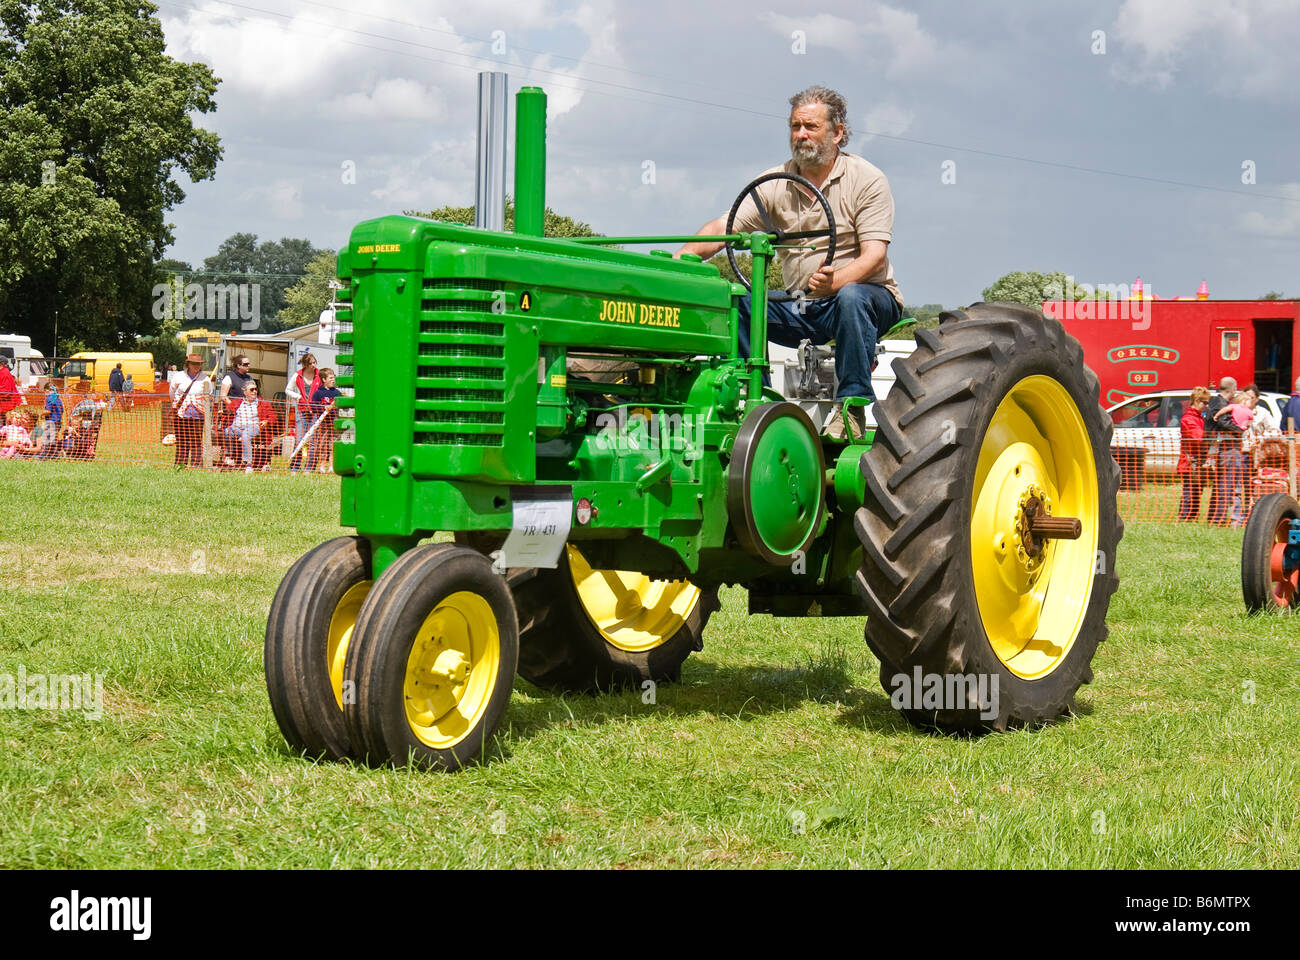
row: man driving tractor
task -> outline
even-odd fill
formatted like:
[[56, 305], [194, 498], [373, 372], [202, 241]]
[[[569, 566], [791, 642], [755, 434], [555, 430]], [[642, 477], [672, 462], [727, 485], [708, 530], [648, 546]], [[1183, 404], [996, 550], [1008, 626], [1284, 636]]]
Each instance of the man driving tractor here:
[[[894, 214], [893, 197], [884, 173], [861, 157], [843, 151], [851, 135], [844, 98], [829, 88], [814, 85], [791, 97], [790, 134], [791, 160], [764, 173], [800, 174], [821, 190], [832, 208], [838, 238], [833, 262], [823, 267], [828, 241], [825, 236], [804, 241], [798, 248], [782, 247], [778, 253], [787, 289], [795, 293], [794, 300], [768, 303], [769, 340], [793, 348], [806, 339], [820, 345], [834, 339], [838, 400], [860, 397], [875, 400], [870, 381], [877, 336], [900, 320], [903, 303], [888, 257]], [[796, 232], [825, 226], [823, 210], [806, 189], [790, 179], [763, 182], [756, 190], [766, 211], [760, 211], [751, 194], [739, 205], [731, 232], [746, 233], [758, 230]], [[686, 243], [676, 254], [693, 253], [707, 259], [723, 248], [723, 242]], [[749, 349], [749, 299], [741, 298], [740, 352], [746, 356]], [[855, 437], [861, 437], [865, 425], [862, 405], [846, 409]], [[726, 234], [726, 214], [700, 228], [700, 235]], [[844, 420], [837, 411], [827, 431], [833, 436], [843, 436]]]

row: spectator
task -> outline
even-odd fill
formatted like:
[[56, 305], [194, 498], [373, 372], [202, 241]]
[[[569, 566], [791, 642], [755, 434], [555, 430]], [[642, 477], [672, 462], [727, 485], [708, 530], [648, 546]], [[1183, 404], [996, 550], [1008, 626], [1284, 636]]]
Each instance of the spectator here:
[[1242, 428], [1237, 425], [1227, 408], [1233, 403], [1236, 393], [1236, 380], [1231, 377], [1223, 377], [1220, 382], [1218, 394], [1212, 397], [1203, 414], [1207, 437], [1213, 449], [1217, 449], [1216, 478], [1207, 514], [1207, 523], [1224, 527], [1230, 522], [1240, 522], [1240, 516], [1231, 517], [1234, 490], [1240, 487], [1245, 477], [1244, 455], [1242, 445]]
[[[286, 396], [292, 405], [294, 412], [295, 451], [300, 444], [314, 419], [311, 412], [311, 398], [321, 382], [317, 367], [317, 358], [309, 352], [300, 357], [300, 370], [286, 387]], [[310, 454], [301, 451], [290, 460], [290, 472], [297, 472], [302, 461], [306, 457], [306, 469], [310, 470], [312, 465]]]
[[1260, 402], [1261, 393], [1257, 385], [1251, 384], [1245, 389], [1248, 396], [1247, 405], [1253, 410], [1252, 433], [1257, 437], [1267, 436], [1279, 432], [1281, 425], [1281, 419], [1271, 414], [1267, 406]]
[[242, 460], [246, 473], [251, 474], [253, 470], [252, 441], [260, 435], [258, 415], [258, 391], [255, 383], [250, 380], [245, 386], [244, 400], [238, 402], [233, 410], [233, 421], [224, 431], [226, 436], [239, 439], [241, 443]]
[[0, 459], [11, 459], [19, 455], [28, 455], [35, 451], [31, 433], [33, 426], [33, 420], [30, 413], [23, 411], [15, 415], [12, 423], [0, 429]]
[[1231, 402], [1225, 405], [1219, 412], [1219, 416], [1230, 415], [1235, 426], [1244, 433], [1250, 429], [1254, 420], [1254, 411], [1249, 402], [1252, 398], [1246, 391], [1238, 391], [1233, 397]]
[[311, 408], [315, 418], [323, 418], [313, 438], [315, 450], [314, 460], [321, 472], [330, 472], [332, 468], [332, 450], [334, 435], [334, 421], [336, 417], [335, 400], [341, 395], [341, 391], [337, 389], [335, 373], [332, 369], [325, 368], [320, 371], [321, 384], [311, 395]]
[[1181, 522], [1196, 522], [1199, 518], [1201, 491], [1206, 472], [1206, 454], [1205, 425], [1201, 415], [1211, 400], [1211, 394], [1207, 387], [1198, 386], [1191, 393], [1187, 408], [1180, 421], [1180, 458], [1176, 470], [1183, 478], [1182, 498], [1177, 519]]
[[127, 410], [133, 409], [133, 395], [135, 387], [132, 374], [126, 374], [122, 389], [123, 395], [124, 408]]
[[82, 460], [89, 459], [91, 446], [94, 442], [93, 421], [79, 416], [75, 412], [70, 418], [70, 423], [62, 438], [61, 445], [62, 452], [71, 459]]
[[253, 466], [265, 472], [269, 470], [272, 455], [271, 446], [272, 441], [279, 433], [279, 415], [274, 405], [260, 395], [260, 383], [255, 381], [253, 387], [254, 394], [257, 398], [258, 418], [258, 442], [254, 446]]
[[9, 358], [0, 355], [0, 426], [5, 425], [7, 413], [23, 404], [23, 397], [9, 368]]
[[202, 468], [202, 435], [204, 420], [206, 395], [211, 382], [200, 374], [201, 359], [197, 353], [186, 356], [185, 369], [173, 381], [171, 387], [171, 408], [175, 424], [176, 456], [175, 463], [179, 466]]
[[112, 410], [117, 403], [123, 399], [124, 378], [122, 368], [122, 364], [118, 363], [110, 373], [108, 384], [110, 395], [108, 410]]
[[220, 385], [220, 398], [223, 402], [221, 406], [232, 412], [245, 395], [245, 389], [253, 380], [250, 374], [251, 362], [248, 356], [242, 354], [235, 357], [233, 365], [223, 378]]
[[33, 436], [34, 454], [38, 459], [52, 459], [58, 455], [58, 429], [52, 420], [48, 410], [40, 410], [36, 430]]
[[50, 383], [47, 387], [46, 393], [45, 410], [56, 431], [61, 429], [63, 425], [64, 409], [62, 401], [53, 383]]

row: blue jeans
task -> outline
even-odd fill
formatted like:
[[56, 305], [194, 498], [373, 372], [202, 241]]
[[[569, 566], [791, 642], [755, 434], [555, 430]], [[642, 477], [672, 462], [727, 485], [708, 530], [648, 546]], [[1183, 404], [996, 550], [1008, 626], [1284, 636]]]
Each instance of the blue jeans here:
[[[884, 286], [871, 283], [850, 283], [841, 288], [833, 297], [767, 304], [768, 339], [782, 346], [796, 347], [805, 339], [819, 345], [834, 339], [838, 398], [857, 396], [875, 400], [871, 382], [871, 371], [875, 361], [875, 348], [879, 333], [887, 330], [901, 319], [901, 307]], [[742, 357], [749, 356], [750, 297], [740, 299], [740, 319], [739, 344]]]
[[252, 439], [258, 436], [259, 432], [257, 425], [242, 427], [232, 426], [225, 428], [225, 434], [229, 437], [237, 437], [241, 440], [243, 461], [247, 466], [252, 464]]
[[1242, 487], [1247, 480], [1246, 475], [1245, 456], [1240, 446], [1240, 439], [1223, 438], [1218, 457], [1216, 483], [1207, 521], [1211, 524], [1224, 525], [1230, 522], [1239, 523], [1244, 519], [1242, 511], [1244, 500], [1234, 502], [1234, 494], [1240, 496], [1244, 494]]

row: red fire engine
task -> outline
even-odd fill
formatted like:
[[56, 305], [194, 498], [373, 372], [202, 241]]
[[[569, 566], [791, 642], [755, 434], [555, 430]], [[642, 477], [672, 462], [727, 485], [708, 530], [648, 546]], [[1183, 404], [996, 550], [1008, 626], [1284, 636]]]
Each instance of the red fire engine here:
[[1300, 318], [1300, 300], [1209, 300], [1204, 283], [1196, 299], [1143, 299], [1140, 282], [1134, 285], [1134, 298], [1113, 300], [1044, 301], [1043, 312], [1058, 319], [1083, 346], [1085, 362], [1099, 375], [1102, 405], [1108, 407], [1129, 397], [1161, 390], [1188, 389], [1200, 384], [1215, 389], [1221, 377], [1232, 376], [1241, 387], [1253, 382], [1262, 390], [1290, 394], [1294, 377], [1300, 370], [1300, 340], [1294, 335]]

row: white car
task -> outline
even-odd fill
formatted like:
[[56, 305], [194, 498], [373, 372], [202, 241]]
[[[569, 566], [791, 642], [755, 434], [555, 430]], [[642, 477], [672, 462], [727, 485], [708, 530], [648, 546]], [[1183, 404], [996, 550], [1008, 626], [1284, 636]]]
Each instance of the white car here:
[[[1147, 476], [1174, 476], [1180, 452], [1180, 420], [1187, 406], [1191, 388], [1182, 390], [1159, 391], [1130, 398], [1108, 408], [1106, 412], [1114, 424], [1112, 448], [1145, 449], [1145, 472]], [[1279, 393], [1262, 393], [1259, 402], [1280, 423], [1280, 415], [1289, 397]]]

